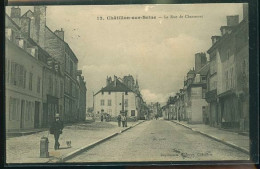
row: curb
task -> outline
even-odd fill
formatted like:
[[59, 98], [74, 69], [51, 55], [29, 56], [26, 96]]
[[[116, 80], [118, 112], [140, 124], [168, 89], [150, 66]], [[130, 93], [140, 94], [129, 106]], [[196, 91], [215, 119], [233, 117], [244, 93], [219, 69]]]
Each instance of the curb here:
[[[76, 156], [83, 152], [92, 148], [99, 144], [100, 144], [120, 134], [144, 122], [145, 121], [140, 121], [142, 122], [139, 122], [122, 130], [120, 131], [122, 132], [117, 132], [113, 134], [99, 140], [95, 142], [82, 147], [76, 150], [61, 157], [59, 159], [57, 162], [58, 163], [64, 162], [70, 159], [71, 159]], [[51, 161], [50, 159], [47, 163], [51, 162]]]
[[200, 131], [196, 130], [195, 130], [192, 128], [184, 124], [179, 123], [175, 121], [171, 121], [177, 124], [181, 125], [195, 132], [201, 133], [200, 134], [205, 136], [214, 140], [222, 143], [238, 150], [249, 155], [250, 154], [249, 150], [246, 149], [238, 146], [232, 143], [224, 141], [216, 137]]

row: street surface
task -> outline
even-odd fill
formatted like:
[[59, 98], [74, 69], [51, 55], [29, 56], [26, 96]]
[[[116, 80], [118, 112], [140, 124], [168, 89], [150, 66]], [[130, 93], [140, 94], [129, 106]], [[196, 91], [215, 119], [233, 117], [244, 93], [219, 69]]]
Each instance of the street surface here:
[[204, 136], [198, 133], [179, 125], [169, 121], [159, 120], [154, 120], [150, 121], [147, 121], [105, 142], [83, 153], [66, 162], [114, 162], [118, 161], [123, 162], [154, 161], [192, 161], [205, 160], [203, 161], [212, 160], [248, 160], [249, 156], [246, 154], [228, 146]]

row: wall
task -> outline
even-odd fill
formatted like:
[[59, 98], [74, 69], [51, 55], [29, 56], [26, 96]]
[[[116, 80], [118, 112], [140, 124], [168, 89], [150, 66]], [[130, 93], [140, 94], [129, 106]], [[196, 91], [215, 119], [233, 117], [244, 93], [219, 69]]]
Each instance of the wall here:
[[[108, 93], [109, 92], [104, 92], [103, 96], [101, 92], [94, 96], [94, 112], [97, 113], [101, 113], [102, 108], [104, 111], [104, 112], [108, 113], [112, 116], [117, 116], [120, 112], [122, 109], [122, 105], [119, 104], [122, 103], [122, 93], [125, 93], [123, 92], [111, 92], [110, 96]], [[125, 110], [128, 110], [128, 116], [132, 115], [131, 114], [131, 110], [135, 110], [135, 116], [139, 115], [136, 109], [135, 98], [135, 94], [131, 92], [128, 92], [128, 96], [124, 94], [124, 99], [128, 99], [128, 107], [125, 107]], [[112, 101], [112, 105], [110, 106], [108, 106], [108, 99], [111, 99]], [[101, 106], [101, 102], [102, 98], [105, 102], [105, 106]]]
[[[6, 115], [7, 129], [19, 129], [20, 127], [19, 121], [21, 120], [21, 99], [24, 99], [25, 101], [29, 101], [33, 102], [33, 111], [29, 115], [29, 119], [30, 119], [23, 127], [27, 129], [34, 128], [34, 105], [35, 101], [36, 101], [40, 102], [39, 115], [40, 118], [42, 115], [42, 84], [40, 84], [40, 89], [41, 89], [38, 93], [37, 88], [37, 77], [40, 77], [42, 80], [42, 66], [37, 59], [32, 56], [8, 40], [6, 40], [6, 65], [6, 74], [8, 81], [6, 81], [6, 106], [7, 110], [6, 111]], [[25, 68], [26, 72], [26, 79], [25, 88], [16, 85], [16, 86], [11, 83], [11, 61], [23, 66]], [[10, 97], [17, 98], [18, 100], [17, 110], [17, 114], [15, 120], [10, 120], [8, 119], [9, 115], [9, 103]], [[33, 73], [32, 84], [32, 90], [29, 90], [29, 73]], [[14, 75], [18, 75], [21, 71], [19, 71]], [[39, 123], [41, 123], [41, 117], [40, 119]], [[26, 111], [26, 106], [25, 108], [25, 113]], [[26, 121], [26, 119], [23, 120]]]

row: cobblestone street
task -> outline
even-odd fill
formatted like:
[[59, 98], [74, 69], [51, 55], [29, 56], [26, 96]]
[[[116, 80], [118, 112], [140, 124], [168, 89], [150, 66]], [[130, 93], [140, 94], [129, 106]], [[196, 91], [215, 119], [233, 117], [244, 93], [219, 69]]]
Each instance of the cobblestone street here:
[[[121, 127], [117, 127], [117, 122], [95, 122], [93, 123], [82, 123], [74, 125], [66, 126], [64, 129], [59, 141], [61, 145], [59, 150], [55, 151], [54, 148], [54, 139], [53, 135], [48, 135], [48, 131], [45, 131], [30, 135], [10, 138], [7, 138], [6, 143], [6, 163], [44, 163], [50, 160], [55, 162], [56, 159], [61, 156], [69, 153], [81, 147], [96, 141], [103, 138], [116, 132], [120, 132], [123, 128]], [[40, 140], [42, 136], [48, 136], [49, 140], [49, 148], [50, 158], [40, 158]], [[71, 141], [71, 148], [67, 148], [66, 141]], [[129, 127], [136, 122], [128, 122]]]
[[69, 162], [110, 162], [123, 161], [127, 162], [144, 161], [176, 161], [219, 160], [249, 160], [249, 155], [216, 141], [184, 127], [169, 121], [157, 120], [152, 120], [141, 124], [130, 130], [118, 136], [113, 138], [106, 142], [68, 161]]

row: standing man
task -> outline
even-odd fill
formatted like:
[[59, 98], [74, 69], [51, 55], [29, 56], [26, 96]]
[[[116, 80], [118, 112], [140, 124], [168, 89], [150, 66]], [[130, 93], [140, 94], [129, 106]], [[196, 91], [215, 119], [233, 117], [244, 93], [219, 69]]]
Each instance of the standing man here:
[[126, 118], [124, 114], [122, 117], [122, 127], [125, 127]]
[[59, 114], [56, 114], [55, 116], [55, 120], [52, 124], [50, 128], [50, 134], [53, 134], [54, 135], [55, 143], [54, 148], [55, 150], [59, 149], [60, 145], [58, 141], [59, 139], [60, 134], [62, 134], [63, 127], [63, 123], [60, 119]]
[[121, 115], [119, 114], [117, 118], [118, 122], [118, 127], [122, 126], [121, 125]]

